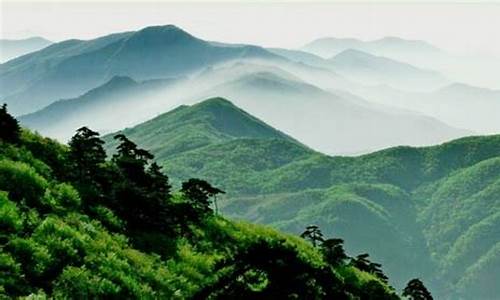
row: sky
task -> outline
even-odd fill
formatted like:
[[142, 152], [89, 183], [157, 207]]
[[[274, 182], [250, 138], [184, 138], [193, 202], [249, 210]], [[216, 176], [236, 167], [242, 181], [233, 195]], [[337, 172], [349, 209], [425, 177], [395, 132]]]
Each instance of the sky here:
[[82, 2], [73, 1], [57, 2], [37, 1], [33, 2], [0, 0], [0, 34], [2, 38], [16, 39], [34, 36], [41, 36], [54, 41], [59, 41], [71, 38], [88, 39], [115, 32], [135, 30], [151, 25], [174, 24], [201, 38], [214, 41], [255, 44], [265, 46], [296, 48], [317, 38], [329, 36], [340, 37], [351, 37], [368, 40], [389, 36], [397, 36], [402, 38], [424, 40], [451, 52], [463, 54], [475, 54], [500, 56], [500, 2], [476, 3], [471, 1], [458, 3], [450, 1], [431, 2], [393, 1], [378, 2], [374, 1], [328, 2], [268, 2], [228, 1], [215, 3], [195, 2], [172, 3], [167, 1], [153, 2], [136, 1]]

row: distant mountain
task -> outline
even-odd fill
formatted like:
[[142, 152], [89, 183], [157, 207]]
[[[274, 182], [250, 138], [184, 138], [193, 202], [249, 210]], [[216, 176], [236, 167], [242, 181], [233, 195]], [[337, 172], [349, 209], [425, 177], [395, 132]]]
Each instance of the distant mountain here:
[[223, 76], [231, 70], [229, 69], [212, 70], [212, 76], [228, 78], [223, 83], [193, 97], [194, 101], [219, 96], [232, 100], [236, 105], [253, 114], [271, 125], [295, 137], [308, 146], [322, 152], [332, 154], [362, 153], [397, 145], [428, 145], [441, 142], [469, 134], [469, 132], [452, 128], [436, 120], [425, 116], [374, 104], [348, 93], [332, 91], [328, 92], [301, 80], [279, 73], [266, 71], [249, 73], [233, 79], [229, 76]]
[[467, 129], [482, 134], [494, 134], [500, 132], [500, 120], [498, 116], [500, 112], [500, 90], [487, 89], [472, 86], [460, 83], [454, 83], [431, 92], [409, 92], [398, 90], [385, 86], [352, 89], [353, 92], [364, 97], [369, 97], [370, 100], [383, 104], [419, 112], [433, 117], [455, 127]]
[[153, 85], [144, 83], [136, 86], [128, 81], [132, 88], [119, 85], [121, 92], [107, 91], [115, 85], [109, 84], [97, 88], [98, 93], [92, 91], [76, 99], [59, 101], [40, 111], [19, 118], [23, 125], [64, 141], [68, 139], [79, 126], [87, 125], [103, 133], [115, 131], [141, 123], [183, 104], [193, 104], [208, 98], [219, 97], [230, 99], [238, 106], [277, 128], [297, 138], [311, 148], [330, 154], [350, 154], [365, 153], [375, 150], [397, 145], [430, 145], [466, 135], [470, 132], [453, 128], [434, 119], [425, 116], [372, 103], [348, 93], [340, 91], [328, 92], [304, 81], [298, 77], [277, 67], [239, 62], [225, 66], [208, 68], [192, 78], [171, 81], [166, 85]]
[[36, 130], [41, 133], [66, 142], [74, 133], [77, 129], [83, 126], [88, 126], [103, 133], [110, 132], [129, 126], [134, 125], [140, 120], [144, 121], [155, 116], [155, 107], [151, 108], [146, 102], [154, 95], [175, 83], [177, 79], [150, 80], [141, 82], [137, 82], [127, 76], [115, 76], [103, 85], [91, 90], [78, 98], [59, 100], [36, 112], [19, 117], [19, 121], [25, 126]]
[[32, 52], [37, 51], [50, 45], [52, 42], [41, 37], [30, 37], [32, 38], [14, 40], [10, 39], [0, 39], [0, 63], [2, 63], [21, 56]]
[[138, 31], [115, 34], [88, 41], [70, 40], [55, 44], [51, 46], [0, 66], [0, 84], [2, 88], [1, 95], [9, 105], [12, 112], [19, 114], [32, 112], [45, 106], [58, 99], [78, 96], [91, 89], [106, 82], [115, 75], [127, 76], [140, 81], [159, 78], [185, 76], [212, 65], [232, 60], [246, 58], [257, 58], [275, 60], [285, 59], [256, 46], [244, 45], [221, 46], [201, 40], [173, 25], [148, 27]]
[[[466, 295], [472, 299], [490, 299], [491, 292], [484, 288], [483, 283], [470, 280], [473, 275], [498, 280], [498, 274], [483, 259], [495, 264], [500, 257], [493, 242], [484, 241], [479, 252], [467, 246], [480, 240], [482, 236], [493, 236], [498, 213], [496, 192], [500, 184], [498, 180], [497, 163], [500, 156], [500, 136], [474, 137], [461, 139], [442, 145], [424, 148], [397, 147], [358, 157], [330, 157], [313, 151], [280, 132], [273, 129], [223, 99], [213, 99], [191, 106], [183, 106], [138, 126], [121, 131], [141, 146], [150, 148], [176, 184], [187, 178], [196, 177], [209, 180], [229, 193], [227, 201], [222, 201], [223, 212], [229, 216], [267, 224], [290, 232], [299, 233], [306, 224], [319, 224], [324, 232], [345, 239], [347, 249], [353, 253], [360, 253], [369, 250], [395, 280], [394, 284], [399, 287], [410, 277], [420, 277], [428, 283], [441, 299], [456, 299]], [[110, 135], [105, 138], [109, 152], [115, 145]], [[444, 239], [449, 241], [444, 248], [434, 241]], [[462, 210], [457, 203], [462, 203], [471, 209]], [[461, 216], [456, 223], [450, 212]]]
[[437, 72], [418, 68], [406, 63], [399, 62], [385, 57], [372, 55], [362, 51], [351, 49], [347, 49], [329, 59], [330, 64], [334, 71], [346, 77], [351, 80], [367, 85], [375, 85], [386, 84], [400, 89], [417, 90], [430, 90], [444, 86], [447, 82], [445, 78]]
[[358, 39], [348, 38], [334, 38], [328, 37], [315, 40], [302, 47], [301, 50], [306, 51], [321, 56], [325, 58], [329, 58], [342, 52], [348, 49], [355, 49], [377, 55], [380, 55], [405, 61], [412, 56], [420, 56], [439, 55], [440, 49], [424, 41], [414, 40], [409, 40], [396, 37], [385, 37], [380, 39], [369, 41], [363, 41]]

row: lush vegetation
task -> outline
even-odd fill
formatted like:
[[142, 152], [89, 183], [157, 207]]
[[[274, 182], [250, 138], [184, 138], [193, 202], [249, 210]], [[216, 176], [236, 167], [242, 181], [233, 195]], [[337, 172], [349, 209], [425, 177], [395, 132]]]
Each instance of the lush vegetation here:
[[[368, 251], [377, 261], [381, 262], [395, 286], [402, 288], [410, 278], [418, 277], [425, 278], [432, 290], [442, 298], [493, 299], [500, 291], [491, 281], [499, 281], [498, 264], [500, 260], [499, 246], [500, 170], [500, 136], [469, 137], [432, 147], [419, 148], [397, 147], [358, 157], [331, 157], [315, 152], [280, 134], [247, 134], [238, 128], [237, 118], [243, 120], [249, 117], [233, 106], [232, 122], [227, 122], [223, 131], [216, 127], [227, 116], [214, 114], [217, 105], [226, 108], [232, 104], [218, 99], [189, 107], [185, 106], [123, 132], [140, 145], [145, 145], [159, 155], [158, 163], [169, 169], [173, 186], [180, 186], [180, 182], [194, 176], [208, 180], [228, 193], [220, 199], [222, 212], [231, 217], [269, 225], [299, 235], [308, 224], [318, 224], [326, 235], [343, 238], [348, 252], [357, 253]], [[202, 124], [194, 130], [184, 124]], [[196, 143], [194, 137], [199, 137], [203, 143]], [[167, 123], [169, 131], [161, 131]], [[230, 131], [234, 134], [228, 136], [222, 133]], [[223, 136], [225, 138], [204, 138], [208, 137]], [[234, 126], [232, 132], [227, 126]]]
[[[79, 129], [67, 147], [18, 127], [17, 121], [8, 114], [5, 105], [0, 112], [0, 298], [26, 297], [40, 299], [48, 298], [103, 299], [211, 299], [236, 297], [246, 299], [306, 298], [311, 299], [399, 299], [394, 289], [390, 287], [380, 265], [369, 260], [366, 254], [351, 258], [344, 252], [342, 239], [325, 239], [318, 227], [308, 227], [302, 238], [281, 233], [266, 227], [227, 220], [213, 211], [215, 197], [224, 192], [203, 180], [192, 178], [183, 182], [178, 192], [174, 190], [151, 153], [139, 147], [124, 135], [116, 135], [117, 149], [112, 157], [108, 158], [98, 133], [84, 127]], [[419, 286], [408, 286], [417, 294]]]

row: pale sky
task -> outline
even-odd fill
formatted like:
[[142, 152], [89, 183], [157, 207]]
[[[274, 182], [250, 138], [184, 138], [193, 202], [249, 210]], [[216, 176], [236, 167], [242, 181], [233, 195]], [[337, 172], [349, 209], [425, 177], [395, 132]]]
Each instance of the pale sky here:
[[303, 2], [283, 3], [229, 1], [216, 3], [188, 3], [122, 1], [100, 2], [91, 1], [83, 2], [70, 1], [62, 2], [50, 2], [42, 1], [30, 2], [0, 0], [0, 37], [17, 39], [32, 36], [41, 36], [54, 41], [59, 41], [71, 38], [88, 39], [115, 32], [135, 30], [151, 25], [174, 24], [201, 38], [215, 41], [256, 44], [265, 46], [288, 47], [298, 47], [316, 38], [329, 36], [340, 37], [351, 37], [369, 40], [389, 36], [397, 36], [403, 38], [425, 40], [446, 50], [458, 53], [500, 55], [500, 2], [466, 3], [456, 3], [448, 1], [419, 3], [409, 1], [363, 2], [324, 2], [308, 3]]

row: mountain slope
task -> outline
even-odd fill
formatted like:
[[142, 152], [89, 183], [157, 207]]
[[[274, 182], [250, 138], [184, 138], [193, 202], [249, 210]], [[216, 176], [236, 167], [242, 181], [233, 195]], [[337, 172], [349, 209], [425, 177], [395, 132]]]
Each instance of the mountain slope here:
[[114, 131], [118, 128], [123, 128], [135, 124], [135, 119], [144, 120], [154, 117], [153, 109], [146, 104], [150, 98], [158, 92], [167, 89], [175, 83], [176, 79], [153, 80], [137, 82], [129, 77], [121, 76], [115, 76], [103, 85], [91, 90], [79, 97], [72, 99], [59, 100], [36, 112], [19, 117], [20, 122], [25, 126], [61, 141], [67, 141], [77, 129], [83, 126], [88, 126], [104, 133]]
[[[235, 106], [230, 102], [222, 98], [212, 98], [191, 106], [181, 106], [173, 110], [132, 128], [120, 131], [143, 147], [151, 150], [160, 161], [172, 155], [179, 155], [184, 152], [210, 145], [217, 144], [237, 139], [278, 139], [299, 145], [297, 141], [261, 121]], [[108, 149], [115, 144], [110, 136], [104, 139], [108, 141]]]
[[[238, 106], [265, 121], [271, 125], [295, 137], [308, 146], [319, 151], [330, 154], [342, 154], [363, 153], [391, 146], [402, 145], [428, 145], [441, 142], [469, 134], [469, 132], [452, 128], [434, 119], [407, 111], [397, 110], [387, 107], [374, 105], [360, 98], [347, 93], [337, 92], [328, 92], [306, 82], [264, 70], [242, 75], [231, 80], [228, 78], [225, 82], [206, 91], [192, 97], [194, 101], [216, 96], [220, 96], [231, 100]], [[213, 70], [214, 75], [227, 73], [224, 69]]]
[[398, 90], [388, 87], [376, 87], [355, 89], [353, 92], [359, 95], [366, 97], [373, 101], [384, 105], [388, 105], [419, 112], [433, 117], [455, 127], [467, 129], [482, 134], [494, 134], [500, 132], [500, 120], [497, 116], [500, 111], [500, 90], [495, 90], [475, 87], [460, 83], [455, 83], [433, 91], [427, 92], [410, 92]]
[[[173, 192], [142, 186], [141, 195], [148, 195], [147, 201], [127, 201], [126, 193], [115, 193], [124, 187], [137, 186], [141, 181], [123, 175], [123, 166], [109, 160], [92, 172], [102, 179], [112, 175], [113, 185], [103, 189], [93, 181], [83, 187], [78, 179], [79, 167], [87, 168], [69, 154], [73, 149], [16, 127], [11, 132], [16, 138], [15, 144], [0, 137], [0, 205], [2, 248], [1, 254], [0, 297], [7, 299], [14, 298], [151, 299], [155, 298], [178, 299], [254, 297], [268, 299], [280, 296], [307, 298], [342, 298], [375, 296], [386, 299], [400, 299], [394, 290], [377, 274], [359, 269], [347, 261], [332, 265], [323, 251], [298, 237], [280, 233], [266, 227], [228, 220], [214, 213], [207, 202], [206, 211], [192, 210], [193, 196], [183, 191]], [[148, 225], [132, 223], [137, 212], [129, 206], [141, 202], [134, 208], [149, 207], [156, 201], [160, 205], [140, 217]], [[134, 170], [142, 173], [142, 182], [152, 179], [144, 164]], [[89, 187], [103, 192], [97, 201], [89, 191]], [[147, 223], [160, 216], [161, 223]], [[154, 177], [168, 183], [166, 176]], [[131, 214], [124, 214], [120, 207], [125, 207]], [[172, 225], [166, 225], [175, 218], [179, 221]], [[90, 149], [83, 154], [93, 155]], [[256, 278], [253, 273], [261, 275]]]
[[426, 57], [426, 58], [433, 57], [440, 55], [440, 50], [427, 42], [416, 40], [409, 40], [396, 37], [385, 37], [380, 39], [369, 41], [363, 41], [358, 39], [348, 38], [324, 38], [318, 39], [307, 44], [300, 49], [327, 58], [329, 58], [342, 52], [348, 49], [353, 49], [400, 60], [412, 62], [411, 58], [415, 59], [416, 56], [420, 59]]
[[[469, 132], [452, 128], [434, 119], [417, 114], [373, 104], [351, 94], [339, 91], [327, 92], [276, 66], [239, 61], [235, 63], [209, 68], [191, 78], [182, 78], [162, 84], [146, 81], [133, 88], [125, 88], [119, 93], [100, 93], [90, 92], [79, 98], [57, 102], [46, 108], [30, 115], [20, 117], [21, 122], [29, 127], [65, 142], [79, 126], [87, 125], [103, 133], [120, 130], [125, 127], [134, 126], [183, 104], [191, 104], [213, 97], [223, 97], [232, 100], [238, 106], [271, 125], [297, 138], [311, 148], [330, 154], [349, 153], [363, 153], [397, 145], [429, 145], [469, 134]], [[96, 90], [110, 90], [110, 84], [106, 84]]]
[[43, 38], [39, 37], [33, 37], [25, 39], [17, 40], [12, 40], [4, 39], [0, 40], [0, 63], [2, 63], [21, 56], [31, 52], [37, 51], [50, 45], [52, 42]]
[[21, 60], [12, 61], [0, 66], [0, 83], [2, 87], [2, 96], [8, 96], [5, 100], [16, 114], [32, 112], [45, 106], [58, 99], [78, 96], [90, 89], [102, 84], [115, 75], [128, 76], [140, 81], [159, 78], [184, 76], [215, 64], [230, 60], [245, 58], [284, 59], [259, 47], [253, 46], [219, 46], [199, 39], [172, 25], [148, 27], [138, 31], [111, 35], [88, 41], [70, 40], [55, 44], [50, 47], [26, 56]]
[[352, 49], [348, 49], [336, 55], [329, 60], [333, 70], [350, 79], [366, 85], [376, 85], [385, 84], [402, 89], [417, 90], [431, 90], [443, 86], [446, 82], [445, 78], [436, 72], [428, 70], [420, 69], [409, 64], [400, 62], [384, 57], [372, 55], [368, 53]]
[[[228, 196], [221, 203], [222, 211], [229, 216], [266, 224], [289, 232], [298, 233], [308, 224], [319, 224], [324, 232], [346, 239], [346, 249], [354, 253], [368, 251], [385, 266], [395, 285], [400, 287], [409, 277], [421, 277], [429, 283], [442, 299], [451, 299], [468, 295], [476, 299], [488, 299], [480, 290], [481, 285], [470, 280], [471, 276], [497, 276], [482, 260], [493, 261], [497, 259], [495, 247], [497, 236], [494, 230], [498, 211], [484, 205], [495, 205], [498, 186], [497, 163], [500, 156], [500, 136], [489, 136], [464, 138], [437, 146], [423, 148], [397, 147], [357, 157], [331, 157], [315, 152], [280, 134], [265, 135], [257, 134], [232, 134], [227, 138], [226, 129], [208, 125], [202, 115], [207, 113], [208, 120], [218, 116], [209, 111], [196, 109], [196, 114], [189, 113], [193, 108], [205, 106], [203, 102], [191, 107], [182, 107], [134, 129], [122, 131], [138, 143], [151, 148], [176, 184], [192, 176], [209, 180], [226, 191]], [[481, 248], [471, 248], [470, 244], [487, 236], [492, 243], [482, 242]], [[214, 108], [227, 105], [225, 101], [216, 100]], [[454, 217], [458, 212], [468, 223]], [[443, 239], [449, 240], [448, 244], [436, 243]], [[462, 210], [463, 201], [471, 208]], [[203, 124], [194, 130], [191, 124]], [[467, 258], [467, 265], [462, 262], [461, 257]]]

